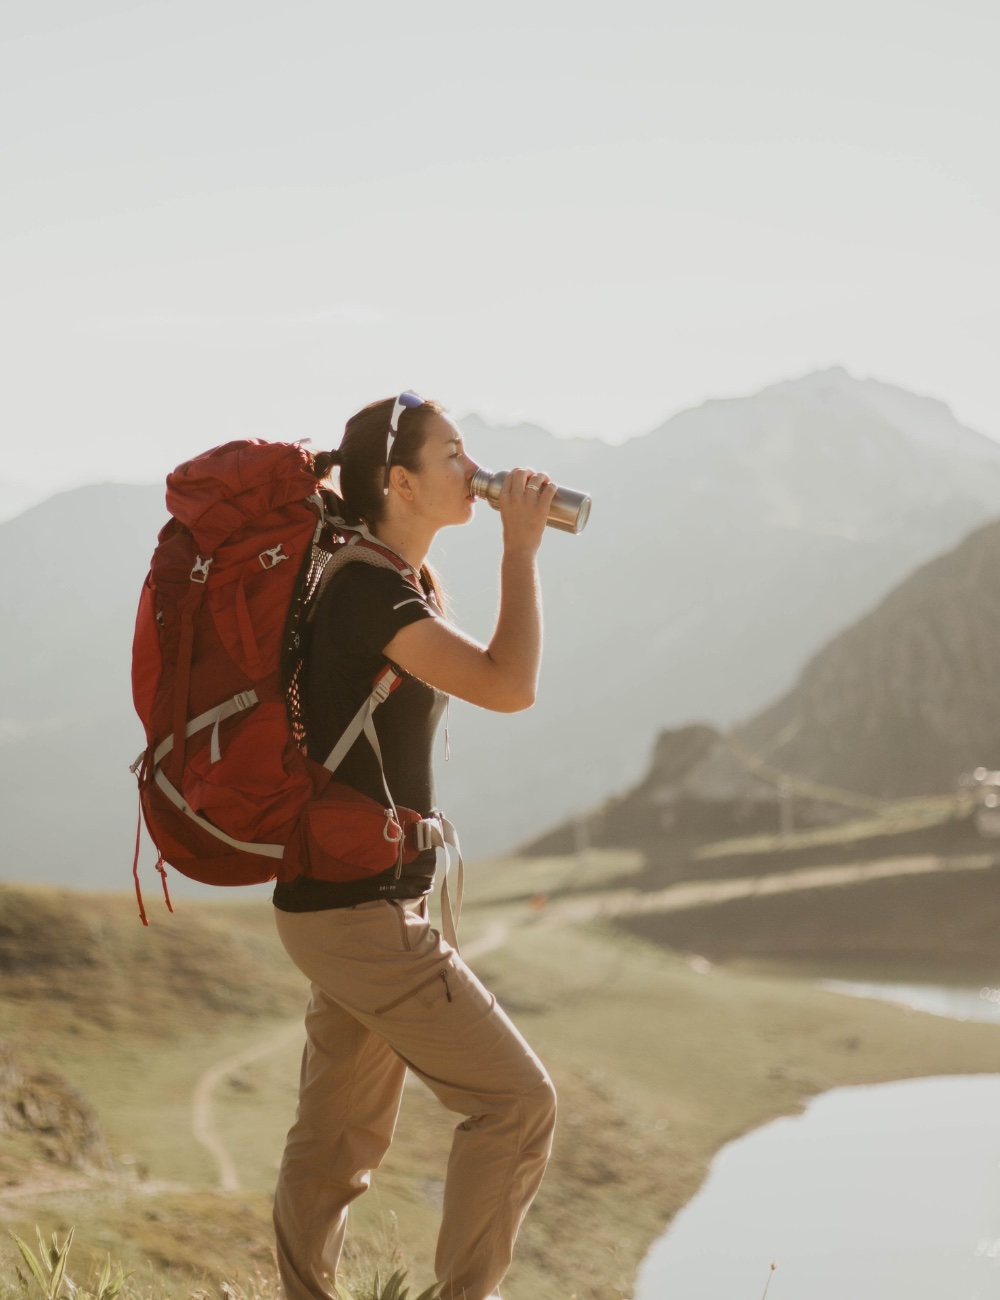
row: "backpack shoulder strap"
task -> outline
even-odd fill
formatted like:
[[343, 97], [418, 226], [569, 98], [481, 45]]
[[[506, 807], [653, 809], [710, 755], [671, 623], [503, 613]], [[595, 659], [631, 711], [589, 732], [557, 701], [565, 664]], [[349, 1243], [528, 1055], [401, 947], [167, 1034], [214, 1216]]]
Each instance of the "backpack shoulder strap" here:
[[348, 526], [341, 520], [328, 518], [328, 522], [344, 539], [331, 553], [327, 553], [322, 573], [311, 597], [307, 618], [312, 619], [321, 596], [332, 577], [348, 564], [359, 562], [397, 572], [414, 586], [421, 596], [425, 595], [420, 582], [419, 574], [396, 552], [376, 539], [364, 525]]

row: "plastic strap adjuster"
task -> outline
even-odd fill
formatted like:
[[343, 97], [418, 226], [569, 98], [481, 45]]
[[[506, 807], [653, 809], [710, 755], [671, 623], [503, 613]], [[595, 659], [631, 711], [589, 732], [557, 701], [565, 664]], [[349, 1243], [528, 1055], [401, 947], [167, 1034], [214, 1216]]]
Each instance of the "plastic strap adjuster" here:
[[[414, 846], [418, 852], [423, 852], [434, 848], [441, 843], [440, 830], [438, 823], [431, 819], [424, 819], [413, 825], [413, 840]], [[438, 832], [437, 843], [434, 835], [434, 831]]]
[[204, 584], [207, 580], [209, 569], [213, 562], [213, 556], [206, 559], [197, 554], [194, 565], [189, 576], [190, 581]]
[[281, 562], [289, 559], [291, 557], [284, 553], [283, 543], [280, 543], [271, 548], [267, 548], [258, 555], [258, 559], [262, 567], [266, 570], [271, 569]]
[[388, 671], [374, 686], [371, 693], [371, 698], [378, 704], [385, 702], [399, 676], [393, 671]]

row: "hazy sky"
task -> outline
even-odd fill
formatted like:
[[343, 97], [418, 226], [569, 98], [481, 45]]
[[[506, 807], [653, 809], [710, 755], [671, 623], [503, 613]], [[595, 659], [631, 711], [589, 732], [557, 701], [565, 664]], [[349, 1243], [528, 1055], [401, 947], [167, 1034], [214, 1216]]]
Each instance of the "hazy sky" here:
[[64, 485], [107, 478], [154, 479], [193, 450], [241, 434], [336, 443], [346, 415], [364, 402], [411, 385], [453, 407], [616, 441], [654, 427], [678, 409], [834, 363], [946, 399], [963, 421], [1000, 438], [998, 271], [999, 0], [618, 0], [380, 3], [292, 0], [4, 0], [0, 7], [0, 357], [0, 411], [6, 454], [0, 478]]

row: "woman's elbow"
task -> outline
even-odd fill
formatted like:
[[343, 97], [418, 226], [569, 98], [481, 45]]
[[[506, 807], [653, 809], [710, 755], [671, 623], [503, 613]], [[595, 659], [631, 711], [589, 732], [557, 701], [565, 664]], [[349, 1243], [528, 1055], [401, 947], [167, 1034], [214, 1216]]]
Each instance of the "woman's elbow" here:
[[504, 696], [503, 701], [497, 705], [497, 711], [508, 713], [515, 713], [524, 711], [532, 707], [536, 698], [534, 685], [512, 690]]
[[506, 713], [522, 712], [532, 707], [536, 700], [537, 680], [535, 672], [515, 671], [513, 667], [496, 663], [487, 650], [487, 657], [490, 661], [490, 670], [482, 680], [482, 696], [477, 702], [491, 711]]

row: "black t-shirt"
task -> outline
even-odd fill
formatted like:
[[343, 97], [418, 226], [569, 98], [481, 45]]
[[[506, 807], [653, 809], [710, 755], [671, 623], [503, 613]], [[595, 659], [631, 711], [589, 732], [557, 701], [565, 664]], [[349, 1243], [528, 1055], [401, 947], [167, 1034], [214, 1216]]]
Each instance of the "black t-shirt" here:
[[[319, 600], [310, 632], [304, 686], [304, 709], [308, 753], [313, 760], [323, 762], [370, 693], [375, 678], [389, 661], [382, 651], [400, 629], [416, 621], [439, 615], [431, 594], [419, 590], [398, 572], [355, 560], [330, 578]], [[402, 682], [374, 712], [374, 723], [383, 759], [386, 780], [394, 802], [427, 816], [435, 806], [431, 746], [448, 697], [419, 680], [404, 674]], [[383, 885], [396, 874], [395, 869], [355, 882], [327, 882], [305, 877], [275, 886], [274, 904], [285, 911], [309, 911], [350, 905], [387, 896]], [[360, 735], [333, 777], [383, 804], [385, 796], [379, 764], [367, 737]], [[395, 892], [400, 897], [417, 897], [431, 890], [435, 856], [431, 850], [404, 867]]]

